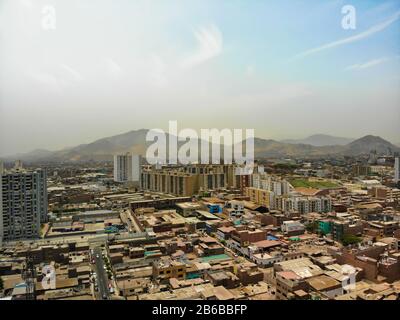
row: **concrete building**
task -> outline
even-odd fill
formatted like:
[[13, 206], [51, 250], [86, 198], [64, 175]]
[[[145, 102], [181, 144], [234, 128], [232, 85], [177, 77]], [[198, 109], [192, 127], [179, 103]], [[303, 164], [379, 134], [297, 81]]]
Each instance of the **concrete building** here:
[[163, 281], [167, 280], [171, 278], [182, 279], [186, 279], [186, 265], [181, 262], [173, 260], [168, 257], [163, 257], [153, 262], [153, 270], [152, 274], [154, 279], [158, 279], [159, 281]]
[[396, 183], [400, 182], [400, 157], [396, 157], [395, 160], [394, 171], [395, 169], [394, 178], [395, 183]]
[[307, 288], [307, 285], [305, 281], [302, 277], [291, 271], [281, 271], [276, 273], [276, 298], [279, 300], [285, 300], [294, 299], [295, 295], [295, 292], [300, 292], [298, 291], [306, 292]]
[[270, 209], [274, 209], [275, 207], [275, 196], [274, 192], [265, 189], [251, 188], [246, 188], [246, 196], [248, 196], [250, 200], [251, 201], [257, 204], [262, 205]]
[[46, 171], [41, 169], [31, 170], [26, 170], [21, 167], [20, 163], [15, 168], [9, 171], [4, 171], [4, 168], [0, 174], [0, 241], [9, 241], [35, 238], [39, 237], [41, 224], [47, 221], [47, 204], [48, 206], [47, 192]]
[[128, 164], [129, 158], [128, 154], [124, 155], [114, 155], [114, 181], [117, 182], [127, 182], [128, 180]]
[[283, 196], [275, 198], [275, 208], [282, 211], [287, 212], [295, 211], [301, 214], [306, 214], [312, 212], [316, 212], [320, 213], [324, 212], [326, 213], [332, 211], [332, 203], [331, 198], [324, 196]]
[[343, 290], [342, 283], [326, 275], [321, 275], [306, 280], [307, 283], [310, 288], [310, 290], [321, 293], [325, 296], [331, 299], [343, 294]]
[[122, 154], [114, 155], [114, 182], [131, 182], [140, 185], [141, 172], [141, 168], [142, 160], [140, 155], [132, 155], [131, 153]]
[[301, 223], [298, 221], [288, 220], [290, 221], [284, 221], [281, 226], [281, 229], [284, 234], [288, 236], [292, 236], [304, 234], [305, 230], [305, 226]]
[[384, 186], [380, 187], [372, 187], [372, 188], [368, 190], [368, 194], [378, 199], [383, 200], [386, 202], [391, 202], [396, 201], [400, 202], [400, 189], [395, 188], [391, 188]]
[[309, 258], [301, 258], [275, 263], [274, 266], [274, 271], [276, 279], [276, 296], [278, 300], [299, 299], [296, 296], [296, 292], [300, 291], [300, 290], [305, 292], [308, 291], [308, 285], [306, 280], [323, 274], [323, 270], [318, 266], [313, 263]]
[[371, 174], [372, 173], [371, 166], [369, 165], [364, 165], [356, 164], [358, 165], [354, 165], [352, 168], [353, 175], [358, 176], [367, 176]]
[[292, 185], [287, 181], [286, 180], [275, 177], [268, 175], [265, 173], [256, 173], [252, 175], [252, 187], [254, 188], [266, 190], [273, 192], [276, 196], [286, 195], [293, 191], [294, 189]]
[[159, 169], [154, 166], [147, 168], [142, 171], [141, 187], [145, 190], [167, 193], [182, 196], [191, 196], [200, 192], [205, 191], [223, 189], [237, 186], [236, 182], [235, 169], [234, 165], [190, 165], [186, 166], [165, 166]]

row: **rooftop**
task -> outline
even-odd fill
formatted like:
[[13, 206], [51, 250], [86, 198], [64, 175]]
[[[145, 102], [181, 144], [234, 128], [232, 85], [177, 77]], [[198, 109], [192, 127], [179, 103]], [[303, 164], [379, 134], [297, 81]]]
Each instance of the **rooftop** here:
[[306, 280], [312, 288], [313, 288], [318, 291], [321, 291], [332, 290], [341, 286], [341, 283], [334, 279], [326, 275], [320, 275], [307, 280]]

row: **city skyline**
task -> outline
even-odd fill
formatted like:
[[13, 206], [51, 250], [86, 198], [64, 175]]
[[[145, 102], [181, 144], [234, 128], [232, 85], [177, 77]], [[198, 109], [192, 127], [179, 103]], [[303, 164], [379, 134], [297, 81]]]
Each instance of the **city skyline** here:
[[[299, 316], [299, 308], [282, 308], [282, 302], [338, 304], [362, 303], [388, 314], [400, 297], [400, 0], [13, 0], [0, 0], [0, 302], [15, 313], [14, 301], [30, 300], [30, 314], [57, 301], [97, 301], [93, 308], [83, 308], [93, 316], [93, 310], [115, 317], [113, 301], [147, 317], [168, 316], [183, 318], [235, 316], [254, 319], [276, 307], [279, 314]], [[304, 314], [321, 317], [321, 313], [308, 309]], [[380, 310], [372, 301], [388, 301]]]
[[[2, 39], [0, 89], [0, 111], [2, 125], [0, 129], [0, 157], [38, 149], [58, 150], [136, 129], [166, 128], [169, 120], [177, 119], [181, 126], [198, 130], [202, 128], [254, 128], [257, 137], [279, 140], [291, 138], [299, 139], [319, 133], [356, 139], [369, 134], [378, 135], [394, 143], [399, 143], [400, 95], [398, 91], [400, 63], [398, 43], [400, 7], [399, 1], [351, 1], [357, 12], [356, 30], [346, 30], [341, 27], [343, 1], [279, 1], [263, 2], [223, 1], [216, 3], [205, 1], [186, 4], [171, 2], [167, 5], [159, 1], [145, 2], [77, 1], [63, 2], [6, 1], [0, 4]], [[55, 10], [54, 28], [46, 29], [43, 19], [50, 13], [49, 6]], [[7, 140], [12, 132], [13, 144]]]

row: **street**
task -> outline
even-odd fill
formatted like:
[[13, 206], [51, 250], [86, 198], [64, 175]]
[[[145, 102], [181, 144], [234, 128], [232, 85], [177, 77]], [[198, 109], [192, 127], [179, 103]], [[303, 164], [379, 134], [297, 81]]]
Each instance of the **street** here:
[[95, 267], [97, 276], [98, 292], [98, 299], [101, 300], [106, 300], [109, 298], [108, 279], [107, 273], [104, 267], [104, 261], [102, 255], [102, 251], [100, 247], [96, 247], [94, 250]]

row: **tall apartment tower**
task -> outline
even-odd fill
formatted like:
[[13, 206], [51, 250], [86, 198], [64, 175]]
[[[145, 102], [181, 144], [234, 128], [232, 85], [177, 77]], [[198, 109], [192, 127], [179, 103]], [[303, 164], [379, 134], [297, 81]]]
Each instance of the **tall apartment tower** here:
[[142, 160], [140, 155], [133, 155], [129, 153], [124, 154], [114, 155], [114, 182], [131, 182], [136, 183], [140, 185], [141, 172], [141, 168]]
[[394, 170], [395, 168], [394, 178], [394, 182], [396, 183], [400, 182], [400, 157], [397, 156], [395, 159]]
[[140, 186], [141, 172], [142, 159], [140, 155], [132, 155], [131, 167], [129, 171], [128, 180], [136, 183], [137, 182]]
[[12, 241], [36, 238], [40, 236], [40, 231], [41, 223], [47, 222], [47, 205], [48, 207], [46, 174], [45, 170], [40, 169], [32, 170], [25, 170], [19, 166], [9, 171], [0, 172], [0, 241]]
[[117, 182], [126, 182], [128, 179], [128, 156], [127, 154], [125, 155], [114, 155], [114, 181]]

